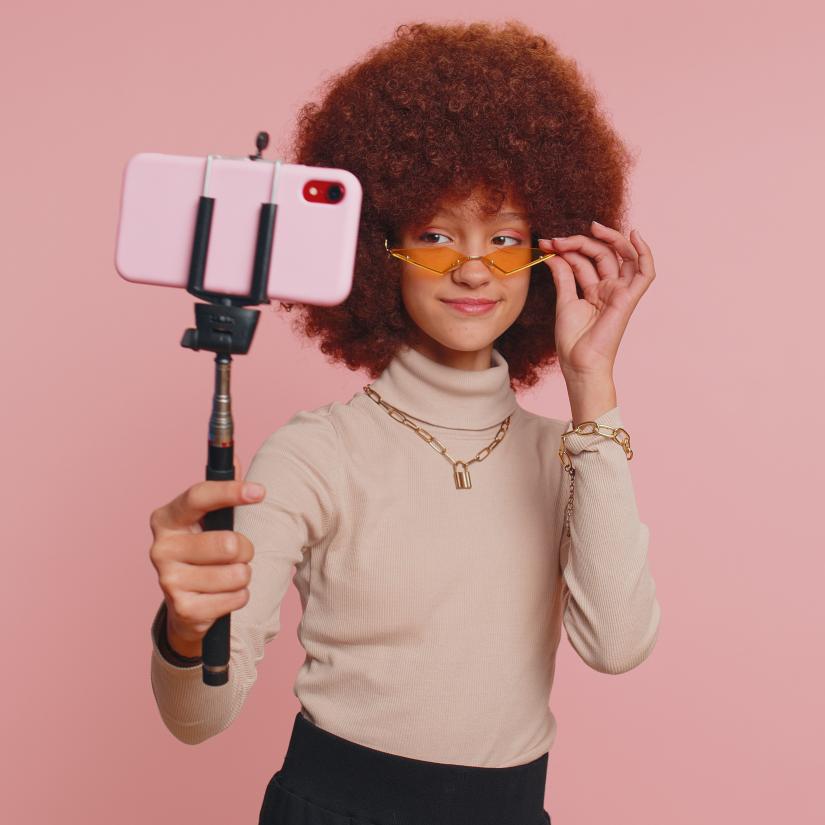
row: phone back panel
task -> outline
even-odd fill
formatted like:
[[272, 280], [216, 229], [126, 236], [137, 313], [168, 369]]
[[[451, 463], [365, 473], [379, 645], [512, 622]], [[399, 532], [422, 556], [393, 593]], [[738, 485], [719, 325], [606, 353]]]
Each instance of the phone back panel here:
[[[341, 303], [351, 290], [362, 195], [359, 179], [346, 170], [281, 163], [274, 198], [277, 208], [267, 294], [271, 299], [329, 305]], [[186, 288], [192, 242], [199, 199], [203, 191], [206, 158], [141, 152], [130, 159], [124, 173], [115, 260], [116, 269], [124, 279], [138, 283]], [[228, 158], [212, 158], [207, 194], [215, 199], [203, 288], [220, 293], [239, 295], [249, 293], [261, 202], [270, 202], [276, 165], [269, 161]], [[309, 201], [304, 195], [304, 186], [309, 180], [334, 181], [344, 186], [344, 197], [335, 204]]]

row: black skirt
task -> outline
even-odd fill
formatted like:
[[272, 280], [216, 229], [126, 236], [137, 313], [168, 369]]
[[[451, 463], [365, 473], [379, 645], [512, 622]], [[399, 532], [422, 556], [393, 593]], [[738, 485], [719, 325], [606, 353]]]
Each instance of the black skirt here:
[[547, 753], [526, 764], [500, 768], [469, 766], [424, 761], [387, 753], [344, 739], [313, 724], [299, 712], [296, 716], [283, 767], [273, 775], [266, 789], [258, 825], [550, 825], [551, 820], [543, 805], [548, 763]]

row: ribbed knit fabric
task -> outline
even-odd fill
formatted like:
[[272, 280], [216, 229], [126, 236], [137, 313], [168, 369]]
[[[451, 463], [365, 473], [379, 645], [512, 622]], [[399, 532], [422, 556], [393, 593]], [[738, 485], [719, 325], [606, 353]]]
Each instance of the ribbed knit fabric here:
[[[194, 745], [222, 731], [236, 718], [254, 682], [265, 644], [280, 631], [280, 606], [291, 579], [298, 590], [304, 612], [296, 633], [307, 654], [293, 685], [304, 715], [325, 730], [369, 747], [415, 759], [485, 767], [524, 765], [552, 748], [557, 728], [549, 703], [562, 624], [575, 651], [594, 670], [617, 675], [637, 666], [652, 652], [658, 633], [660, 610], [647, 558], [649, 530], [639, 519], [628, 461], [619, 444], [599, 434], [567, 437], [568, 448], [576, 473], [570, 539], [562, 528], [570, 481], [558, 458], [561, 433], [571, 428], [571, 421], [544, 417], [521, 408], [511, 388], [507, 360], [494, 348], [492, 367], [477, 371], [443, 366], [411, 348], [403, 348], [372, 385], [385, 401], [413, 417], [444, 444], [452, 458], [466, 461], [491, 442], [505, 416], [513, 414], [508, 433], [486, 459], [470, 465], [472, 489], [457, 490], [450, 462], [360, 390], [348, 401], [299, 412], [262, 442], [244, 477], [267, 486], [265, 501], [235, 508], [235, 528], [255, 545], [249, 603], [231, 615], [230, 682], [218, 688], [203, 685], [200, 666], [179, 667], [162, 657], [158, 644], [162, 605], [152, 624], [151, 682], [162, 720], [177, 739]], [[618, 405], [596, 419], [601, 425], [622, 426]]]

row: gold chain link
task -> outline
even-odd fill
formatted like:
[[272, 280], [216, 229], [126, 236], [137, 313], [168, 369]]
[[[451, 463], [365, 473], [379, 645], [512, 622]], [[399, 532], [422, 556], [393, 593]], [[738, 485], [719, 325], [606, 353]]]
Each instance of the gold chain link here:
[[[562, 442], [558, 454], [564, 470], [570, 475], [570, 482], [569, 495], [565, 515], [566, 535], [570, 537], [570, 521], [573, 511], [575, 469], [572, 465], [566, 446], [566, 437], [573, 434], [585, 435], [590, 434], [598, 434], [608, 437], [620, 445], [626, 454], [627, 460], [631, 460], [633, 456], [633, 451], [630, 446], [630, 436], [623, 427], [613, 428], [606, 425], [600, 425], [593, 421], [584, 421], [573, 429], [562, 434], [561, 438]], [[608, 432], [600, 432], [604, 429]]]
[[459, 461], [454, 459], [449, 455], [445, 446], [434, 436], [418, 425], [403, 412], [382, 399], [379, 393], [369, 384], [363, 387], [364, 392], [374, 401], [385, 409], [392, 418], [410, 428], [421, 438], [449, 461], [453, 467], [454, 479], [457, 489], [471, 489], [471, 480], [468, 468], [470, 464], [484, 460], [501, 441], [509, 428], [511, 416], [507, 416], [501, 424], [499, 430], [491, 443], [476, 454], [473, 458], [466, 461]]

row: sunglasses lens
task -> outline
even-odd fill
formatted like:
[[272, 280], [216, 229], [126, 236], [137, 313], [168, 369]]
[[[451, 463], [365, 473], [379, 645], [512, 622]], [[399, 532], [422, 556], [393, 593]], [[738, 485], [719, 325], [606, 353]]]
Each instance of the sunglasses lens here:
[[452, 249], [443, 246], [439, 247], [428, 247], [397, 249], [395, 251], [415, 263], [428, 269], [443, 273], [448, 271], [457, 265], [461, 259], [461, 255]]
[[525, 268], [532, 263], [539, 261], [546, 253], [539, 249], [523, 247], [507, 247], [490, 254], [488, 257], [495, 265], [506, 273], [508, 273]]
[[[456, 267], [465, 259], [457, 250], [442, 245], [438, 246], [394, 249], [394, 253], [415, 264], [432, 272], [444, 274]], [[513, 272], [522, 270], [546, 257], [547, 253], [540, 249], [524, 247], [505, 247], [487, 255], [486, 260], [493, 265], [495, 274], [499, 277], [504, 277]]]

